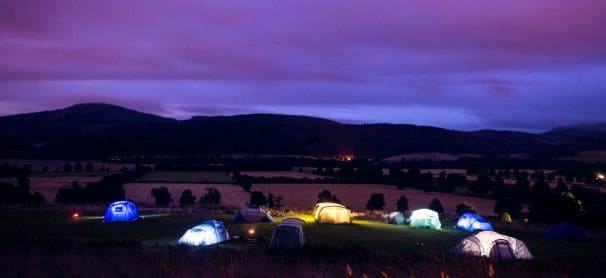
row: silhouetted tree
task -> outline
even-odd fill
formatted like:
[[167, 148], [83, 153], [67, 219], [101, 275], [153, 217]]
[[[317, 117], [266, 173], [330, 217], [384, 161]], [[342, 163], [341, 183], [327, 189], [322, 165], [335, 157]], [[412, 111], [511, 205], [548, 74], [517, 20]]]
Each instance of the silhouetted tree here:
[[63, 166], [63, 171], [66, 172], [71, 172], [72, 168], [71, 164], [68, 162], [66, 162]]
[[562, 178], [558, 178], [557, 184], [554, 190], [559, 193], [565, 192], [569, 191], [569, 189], [567, 185]]
[[519, 218], [521, 215], [523, 206], [521, 202], [518, 200], [511, 197], [507, 197], [500, 199], [495, 203], [494, 212], [499, 215], [501, 215], [506, 212], [515, 218]]
[[79, 162], [77, 162], [74, 167], [74, 170], [77, 172], [81, 172], [83, 168], [82, 164]]
[[42, 168], [42, 172], [47, 173], [49, 171], [49, 167], [46, 165], [45, 164]]
[[435, 198], [434, 198], [431, 203], [428, 204], [428, 208], [435, 211], [440, 214], [442, 214], [444, 213], [444, 209], [439, 199]]
[[166, 207], [173, 201], [172, 197], [170, 193], [166, 187], [163, 186], [159, 188], [152, 188], [151, 190], [151, 194], [155, 199], [155, 203], [160, 206]]
[[401, 195], [396, 204], [397, 208], [397, 210], [401, 212], [405, 212], [409, 210], [408, 199], [403, 195]]
[[478, 176], [476, 181], [475, 181], [470, 184], [470, 188], [473, 192], [481, 194], [485, 194], [489, 192], [493, 187], [493, 183], [491, 178], [485, 175], [482, 175]]
[[250, 197], [250, 204], [259, 206], [263, 206], [267, 205], [267, 199], [263, 192], [259, 191], [252, 191]]
[[473, 213], [477, 213], [478, 212], [476, 208], [469, 204], [465, 203], [462, 203], [456, 206], [456, 212], [459, 216], [465, 213], [469, 212]]
[[88, 162], [85, 167], [85, 170], [88, 172], [93, 172], [94, 170], [94, 165], [90, 162]]
[[187, 189], [183, 190], [181, 195], [179, 199], [179, 202], [181, 206], [185, 206], [192, 205], [196, 202], [196, 198], [192, 191], [190, 189]]
[[385, 206], [385, 202], [384, 195], [380, 193], [373, 193], [368, 201], [366, 206], [367, 210], [383, 210]]
[[206, 192], [207, 191], [200, 199], [200, 203], [205, 204], [213, 204], [217, 205], [220, 204], [222, 197], [221, 193], [215, 188], [213, 187], [210, 187], [206, 188]]
[[316, 202], [333, 202], [340, 203], [340, 201], [338, 197], [334, 194], [333, 194], [328, 190], [322, 190], [318, 195], [318, 201]]

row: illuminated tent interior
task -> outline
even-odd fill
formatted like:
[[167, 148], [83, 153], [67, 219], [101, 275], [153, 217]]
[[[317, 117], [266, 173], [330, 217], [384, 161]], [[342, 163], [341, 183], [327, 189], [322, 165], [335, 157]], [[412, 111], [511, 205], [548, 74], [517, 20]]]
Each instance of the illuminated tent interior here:
[[463, 214], [458, 220], [455, 227], [458, 229], [470, 232], [481, 231], [493, 231], [492, 225], [486, 220], [477, 214], [469, 212]]
[[118, 201], [110, 204], [107, 209], [102, 222], [120, 222], [133, 221], [138, 219], [139, 215], [136, 207], [134, 203], [127, 201]]
[[313, 216], [317, 223], [342, 224], [351, 224], [351, 211], [341, 204], [330, 202], [322, 202], [316, 204], [313, 211]]
[[305, 240], [302, 227], [306, 222], [302, 220], [297, 218], [289, 218], [282, 221], [275, 229], [270, 243], [270, 247], [272, 248], [295, 249], [303, 247]]
[[239, 223], [246, 222], [250, 223], [265, 222], [274, 222], [274, 220], [271, 216], [269, 212], [261, 208], [261, 207], [249, 205], [248, 207], [242, 208], [237, 212], [232, 220], [233, 223]]
[[215, 220], [209, 220], [192, 228], [187, 230], [185, 234], [178, 240], [178, 243], [193, 246], [206, 246], [219, 243], [230, 239], [229, 234], [223, 222]]
[[460, 241], [458, 245], [455, 247], [454, 254], [460, 256], [483, 256], [501, 260], [532, 259], [534, 258], [523, 241], [521, 241], [515, 238], [506, 236], [493, 231], [482, 231], [470, 236], [466, 237]]
[[412, 212], [409, 221], [410, 226], [415, 227], [434, 229], [441, 229], [441, 225], [438, 213], [432, 210], [428, 209], [419, 209]]
[[402, 225], [406, 223], [406, 220], [404, 215], [400, 212], [393, 212], [388, 215], [388, 224]]

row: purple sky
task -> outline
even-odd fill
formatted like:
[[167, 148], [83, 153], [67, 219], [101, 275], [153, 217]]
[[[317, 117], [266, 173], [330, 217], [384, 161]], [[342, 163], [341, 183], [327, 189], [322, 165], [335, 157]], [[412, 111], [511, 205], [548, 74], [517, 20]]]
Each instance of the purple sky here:
[[107, 102], [148, 112], [182, 119], [197, 115], [256, 113], [260, 112], [309, 115], [356, 123], [386, 122], [428, 125], [467, 130], [488, 128], [539, 131], [561, 125], [606, 121], [606, 1], [535, 0], [479, 1], [287, 1], [128, 1], [0, 0], [0, 115], [59, 108], [81, 102]]

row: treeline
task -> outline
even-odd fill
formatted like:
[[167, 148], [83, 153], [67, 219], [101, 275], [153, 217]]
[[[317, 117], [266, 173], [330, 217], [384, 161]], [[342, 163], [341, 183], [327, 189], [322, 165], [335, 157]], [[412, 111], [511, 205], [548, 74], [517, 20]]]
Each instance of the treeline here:
[[30, 186], [30, 181], [27, 175], [22, 173], [17, 180], [17, 187], [10, 183], [0, 182], [0, 205], [5, 205], [7, 204], [12, 205], [16, 204], [33, 205], [39, 205], [45, 202], [43, 195], [39, 192], [31, 193]]

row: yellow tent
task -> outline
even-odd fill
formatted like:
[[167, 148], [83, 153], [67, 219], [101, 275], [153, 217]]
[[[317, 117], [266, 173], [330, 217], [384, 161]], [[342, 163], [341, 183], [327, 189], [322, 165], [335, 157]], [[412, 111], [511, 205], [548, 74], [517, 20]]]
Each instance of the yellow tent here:
[[505, 212], [504, 212], [501, 218], [501, 222], [506, 223], [512, 223], [512, 219], [509, 213]]
[[351, 219], [350, 210], [341, 204], [329, 202], [322, 202], [316, 204], [313, 211], [313, 216], [317, 223], [343, 224], [351, 224]]

